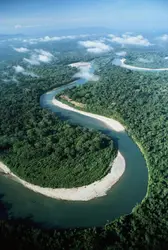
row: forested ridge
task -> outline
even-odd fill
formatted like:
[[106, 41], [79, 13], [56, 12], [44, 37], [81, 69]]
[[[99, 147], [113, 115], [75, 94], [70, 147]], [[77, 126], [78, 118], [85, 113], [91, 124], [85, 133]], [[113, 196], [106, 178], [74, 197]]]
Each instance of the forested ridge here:
[[96, 83], [92, 83], [64, 92], [72, 99], [86, 104], [86, 110], [92, 112], [115, 118], [122, 122], [126, 126], [128, 133], [138, 141], [143, 149], [148, 166], [149, 172], [149, 183], [147, 195], [140, 205], [134, 208], [132, 214], [121, 217], [101, 228], [66, 230], [44, 230], [23, 221], [1, 221], [0, 226], [0, 233], [1, 243], [5, 245], [4, 249], [8, 249], [10, 243], [13, 249], [76, 249], [98, 249], [115, 250], [122, 249], [167, 249], [168, 243], [168, 184], [167, 180], [168, 174], [168, 121], [168, 101], [167, 97], [168, 87], [168, 73], [152, 73], [134, 72], [114, 66], [110, 62], [105, 68], [101, 68], [99, 75], [101, 75], [100, 81]]

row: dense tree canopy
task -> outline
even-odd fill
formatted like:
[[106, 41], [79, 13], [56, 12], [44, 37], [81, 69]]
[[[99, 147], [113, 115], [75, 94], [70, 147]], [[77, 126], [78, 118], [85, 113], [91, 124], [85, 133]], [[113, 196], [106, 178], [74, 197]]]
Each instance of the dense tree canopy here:
[[[168, 243], [168, 184], [167, 180], [168, 174], [168, 109], [168, 101], [167, 97], [168, 85], [168, 72], [152, 73], [134, 72], [111, 65], [111, 60], [102, 60], [106, 67], [101, 67], [101, 61], [99, 67], [100, 82], [92, 83], [64, 92], [72, 99], [85, 104], [86, 110], [95, 113], [117, 118], [125, 125], [130, 135], [138, 141], [142, 148], [146, 158], [149, 171], [149, 183], [147, 195], [140, 205], [135, 207], [132, 214], [122, 217], [112, 222], [101, 228], [66, 230], [54, 230], [49, 231], [40, 229], [24, 221], [1, 221], [0, 226], [0, 232], [1, 244], [5, 243], [6, 250], [11, 243], [14, 249], [77, 249], [115, 250], [122, 249], [167, 249]], [[1, 146], [4, 154], [13, 144], [17, 138], [10, 136], [15, 133], [22, 138], [23, 135], [26, 140], [26, 131], [31, 137], [35, 130], [29, 131], [26, 127], [23, 133], [17, 129], [15, 116], [24, 106], [23, 102], [17, 102], [17, 112], [13, 107], [15, 99], [4, 100], [8, 93], [14, 96], [15, 92], [10, 93], [11, 84], [0, 98], [6, 102], [10, 102], [10, 112], [7, 117], [12, 119], [12, 125], [10, 125], [6, 117], [7, 126], [3, 125], [5, 134], [1, 139]], [[47, 117], [47, 121], [55, 119], [45, 111], [40, 111], [39, 105], [37, 110], [30, 106], [25, 106], [27, 112], [31, 109], [35, 115], [40, 112], [42, 115], [38, 122]], [[50, 85], [45, 85], [46, 89], [43, 88], [37, 92], [31, 87], [31, 94], [28, 98], [33, 95], [37, 103], [40, 95], [45, 90], [49, 89]], [[24, 126], [22, 118], [19, 122], [21, 128]], [[4, 111], [4, 107], [1, 105], [3, 117], [5, 116]], [[16, 143], [16, 150], [20, 147]], [[70, 126], [64, 123], [65, 128]], [[32, 125], [35, 121], [32, 117]], [[20, 101], [23, 99], [20, 94]], [[22, 92], [19, 93], [26, 92], [24, 88]], [[94, 132], [90, 133], [94, 136]], [[51, 144], [49, 142], [49, 150]]]
[[57, 69], [53, 69], [54, 65], [49, 68], [38, 68], [45, 77], [41, 78], [33, 78], [20, 75], [19, 84], [1, 84], [0, 88], [0, 121], [1, 125], [0, 144], [0, 156], [4, 163], [16, 174], [25, 180], [37, 185], [45, 187], [62, 187], [67, 188], [72, 187], [76, 187], [89, 184], [105, 176], [110, 169], [110, 162], [115, 158], [117, 150], [114, 147], [112, 140], [106, 136], [95, 131], [91, 131], [87, 129], [71, 125], [57, 118], [56, 115], [47, 110], [43, 110], [40, 106], [40, 96], [47, 89], [64, 84], [70, 81], [76, 69], [69, 67], [57, 66]]
[[[139, 143], [147, 161], [147, 165], [149, 170], [149, 183], [147, 196], [141, 204], [134, 209], [133, 215], [110, 225], [109, 230], [113, 228], [114, 224], [122, 242], [129, 238], [129, 244], [137, 244], [137, 240], [146, 242], [153, 244], [157, 233], [162, 237], [162, 241], [166, 241], [166, 235], [168, 235], [168, 226], [167, 222], [168, 216], [167, 210], [168, 204], [167, 193], [168, 195], [168, 184], [167, 180], [168, 168], [168, 143], [167, 145], [168, 137], [168, 101], [167, 96], [168, 86], [167, 82], [168, 76], [168, 72], [156, 73], [137, 72], [123, 69], [119, 67], [112, 66], [110, 61], [99, 73], [101, 76], [100, 81], [96, 83], [92, 83], [69, 90], [64, 93], [69, 96], [72, 100], [83, 103], [86, 110], [91, 112], [106, 115], [104, 116], [114, 117], [123, 123], [126, 127], [129, 134]], [[127, 233], [129, 231], [129, 237]]]

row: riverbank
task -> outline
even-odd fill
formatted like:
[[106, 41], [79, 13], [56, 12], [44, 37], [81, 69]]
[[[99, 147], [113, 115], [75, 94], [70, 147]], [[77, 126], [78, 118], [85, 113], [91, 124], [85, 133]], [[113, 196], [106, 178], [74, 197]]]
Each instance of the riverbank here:
[[87, 105], [74, 101], [71, 99], [66, 95], [61, 95], [60, 97], [61, 99], [66, 101], [77, 107], [82, 108], [83, 108]]
[[125, 130], [124, 126], [122, 124], [115, 120], [111, 118], [109, 118], [99, 115], [90, 113], [80, 110], [74, 108], [63, 103], [59, 101], [54, 97], [52, 101], [52, 103], [56, 106], [60, 107], [60, 108], [75, 112], [89, 117], [97, 119], [101, 121], [107, 125], [108, 125], [108, 127], [113, 129], [114, 130], [118, 132], [124, 132]]
[[58, 188], [54, 189], [50, 188], [44, 188], [27, 182], [21, 179], [17, 176], [11, 172], [9, 168], [1, 162], [0, 163], [0, 172], [4, 173], [8, 176], [13, 178], [14, 180], [19, 182], [20, 183], [25, 187], [37, 193], [39, 193], [48, 197], [49, 197], [62, 200], [77, 201], [87, 201], [91, 200], [95, 198], [101, 197], [106, 195], [108, 190], [120, 179], [124, 172], [126, 166], [124, 157], [122, 156], [120, 152], [118, 152], [118, 154], [115, 160], [111, 164], [111, 169], [110, 173], [100, 180], [93, 183], [89, 185], [80, 187], [78, 188], [69, 188], [71, 189]]
[[147, 68], [139, 67], [128, 65], [124, 62], [126, 62], [126, 59], [124, 58], [120, 60], [120, 66], [124, 68], [132, 70], [147, 71], [158, 71], [156, 72], [163, 71], [168, 71], [168, 68], [157, 68], [159, 69], [155, 68], [151, 69], [153, 68]]

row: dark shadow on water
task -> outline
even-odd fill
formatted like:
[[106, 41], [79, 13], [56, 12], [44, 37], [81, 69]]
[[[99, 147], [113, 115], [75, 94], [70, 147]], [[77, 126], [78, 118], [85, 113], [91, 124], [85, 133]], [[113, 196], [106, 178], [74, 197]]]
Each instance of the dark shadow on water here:
[[0, 194], [0, 219], [7, 219], [9, 216], [9, 212], [12, 207], [12, 204], [8, 203], [10, 202], [3, 201], [4, 195], [5, 194]]
[[[12, 215], [11, 214], [12, 204], [3, 200], [5, 196], [2, 194], [0, 194], [0, 220], [5, 221], [10, 224], [17, 227], [19, 225], [23, 225], [27, 227], [32, 227], [32, 226], [36, 228], [44, 228], [48, 229], [52, 227], [47, 226], [46, 223], [39, 223], [34, 221], [34, 217], [31, 215], [29, 215], [24, 218], [19, 217], [15, 217]], [[58, 227], [59, 229], [59, 226]], [[54, 227], [53, 228], [54, 230]]]
[[32, 227], [36, 228], [49, 229], [49, 227], [45, 226], [47, 225], [42, 223], [36, 222], [35, 223], [33, 216], [31, 215], [28, 216], [24, 218], [22, 218], [10, 217], [8, 220], [9, 223], [11, 221], [14, 225], [18, 226], [16, 225], [23, 225], [30, 228]]

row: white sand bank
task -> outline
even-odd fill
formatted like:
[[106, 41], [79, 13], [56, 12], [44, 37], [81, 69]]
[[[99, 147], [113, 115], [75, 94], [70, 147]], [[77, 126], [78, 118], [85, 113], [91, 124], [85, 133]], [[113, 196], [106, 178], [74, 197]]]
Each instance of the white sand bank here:
[[68, 189], [62, 188], [58, 188], [54, 189], [50, 188], [45, 188], [35, 185], [29, 183], [21, 179], [12, 173], [8, 167], [6, 166], [1, 162], [0, 163], [0, 169], [1, 171], [6, 173], [15, 178], [15, 180], [19, 182], [25, 187], [33, 191], [44, 195], [53, 198], [62, 200], [81, 201], [86, 201], [91, 200], [98, 197], [105, 196], [108, 190], [120, 179], [123, 174], [125, 170], [125, 160], [123, 156], [122, 156], [120, 152], [118, 152], [118, 154], [116, 158], [112, 164], [111, 172], [103, 178], [102, 179], [91, 184], [87, 186], [83, 186], [78, 188], [72, 188]]
[[111, 118], [108, 118], [100, 115], [94, 114], [79, 110], [76, 109], [55, 99], [55, 96], [52, 101], [53, 104], [63, 109], [69, 110], [74, 112], [79, 113], [86, 116], [97, 119], [108, 125], [108, 127], [109, 127], [118, 132], [125, 131], [125, 128], [117, 121]]

